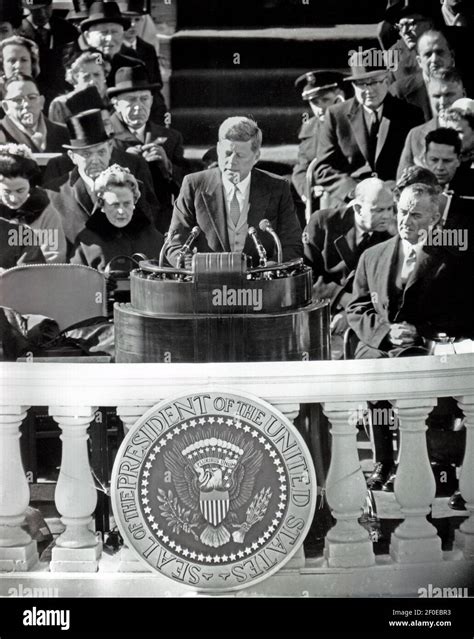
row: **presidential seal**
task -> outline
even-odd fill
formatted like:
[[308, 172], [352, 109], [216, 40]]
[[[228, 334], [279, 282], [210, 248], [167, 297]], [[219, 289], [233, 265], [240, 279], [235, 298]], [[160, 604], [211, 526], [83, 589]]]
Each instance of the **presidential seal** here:
[[112, 499], [115, 518], [125, 541], [149, 567], [165, 576], [199, 590], [214, 591], [232, 590], [247, 587], [270, 576], [285, 564], [302, 544], [312, 520], [316, 498], [316, 480], [311, 457], [302, 439], [292, 424], [272, 406], [253, 396], [215, 391], [193, 394], [162, 402], [146, 413], [128, 433], [117, 455], [112, 474]]

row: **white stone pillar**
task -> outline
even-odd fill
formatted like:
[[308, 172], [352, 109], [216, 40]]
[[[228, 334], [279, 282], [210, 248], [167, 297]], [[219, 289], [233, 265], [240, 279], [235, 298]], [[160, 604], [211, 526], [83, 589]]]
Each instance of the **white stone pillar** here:
[[102, 550], [102, 543], [99, 536], [89, 529], [97, 502], [97, 493], [90, 467], [87, 443], [88, 437], [87, 429], [94, 417], [97, 407], [69, 406], [67, 407], [50, 407], [49, 412], [61, 428], [62, 452], [61, 466], [55, 493], [55, 504], [66, 530], [57, 539], [52, 552], [51, 571], [58, 572], [94, 572], [98, 570], [98, 563]]
[[[362, 514], [367, 492], [366, 482], [360, 464], [356, 440], [358, 417], [361, 413], [361, 406], [352, 402], [325, 402], [323, 409], [331, 424], [332, 444], [332, 455], [326, 483], [326, 497], [336, 523], [327, 533], [325, 545], [325, 556], [330, 567], [357, 567], [374, 565], [375, 561], [372, 543], [368, 531], [357, 521]], [[363, 409], [367, 408], [364, 402]]]
[[400, 451], [398, 468], [394, 486], [395, 495], [405, 519], [397, 528], [391, 538], [390, 555], [398, 563], [432, 562], [442, 560], [441, 541], [434, 526], [426, 520], [426, 516], [430, 511], [436, 493], [436, 485], [428, 456], [426, 438], [426, 418], [436, 404], [436, 399], [411, 399], [407, 400], [397, 400], [393, 403], [397, 410], [400, 432]]
[[474, 395], [456, 398], [459, 406], [463, 411], [465, 416], [466, 434], [466, 441], [465, 452], [459, 480], [459, 486], [461, 494], [466, 501], [466, 508], [469, 513], [469, 518], [462, 522], [459, 528], [455, 533], [456, 545], [462, 549], [465, 557], [470, 560], [474, 560]]
[[37, 544], [22, 527], [25, 520], [25, 512], [28, 506], [30, 498], [30, 493], [22, 462], [19, 442], [20, 434], [20, 427], [26, 415], [27, 407], [13, 406], [0, 406], [0, 571], [27, 571], [38, 561]]
[[[300, 411], [300, 404], [289, 404], [273, 403], [274, 407], [278, 410], [293, 424]], [[301, 570], [305, 565], [305, 556], [303, 543], [285, 567], [287, 569]]]
[[[121, 420], [124, 426], [124, 434], [126, 435], [137, 420], [155, 404], [144, 404], [133, 406], [117, 406], [117, 414]], [[144, 564], [138, 560], [135, 553], [125, 543], [120, 551], [118, 572], [149, 572]]]

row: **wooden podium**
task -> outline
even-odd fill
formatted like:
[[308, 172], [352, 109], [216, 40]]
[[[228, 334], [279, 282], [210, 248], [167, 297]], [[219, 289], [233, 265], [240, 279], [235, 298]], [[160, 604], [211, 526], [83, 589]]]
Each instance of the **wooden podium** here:
[[330, 358], [329, 317], [329, 304], [325, 302], [312, 302], [312, 288], [311, 269], [298, 260], [271, 266], [247, 269], [245, 255], [241, 253], [194, 254], [191, 271], [162, 267], [155, 261], [140, 262], [140, 268], [131, 272], [131, 304], [115, 304], [114, 317], [116, 336], [116, 361], [120, 363], [157, 362], [220, 362], [321, 360]]

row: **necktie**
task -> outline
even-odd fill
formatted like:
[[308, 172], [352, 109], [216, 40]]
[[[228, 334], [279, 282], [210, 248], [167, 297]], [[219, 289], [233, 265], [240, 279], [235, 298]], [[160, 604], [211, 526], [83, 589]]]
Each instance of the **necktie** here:
[[239, 191], [237, 185], [234, 189], [234, 193], [230, 205], [230, 217], [234, 225], [236, 227], [240, 217], [241, 210], [240, 212], [240, 206], [238, 201], [237, 194]]
[[379, 124], [378, 115], [376, 111], [371, 112], [371, 120], [369, 132], [369, 145], [371, 162], [372, 166], [375, 162], [375, 158], [377, 143], [377, 139], [379, 128]]
[[357, 251], [360, 256], [364, 250], [369, 246], [371, 236], [369, 232], [364, 232], [361, 237], [360, 241], [357, 245]]
[[408, 254], [405, 258], [402, 268], [401, 275], [401, 281], [404, 287], [409, 277], [413, 271], [415, 267], [417, 258], [416, 250], [413, 248], [411, 248]]
[[37, 35], [38, 43], [40, 47], [48, 48], [49, 46], [49, 36], [50, 38], [49, 30], [43, 27], [39, 27], [37, 30]]

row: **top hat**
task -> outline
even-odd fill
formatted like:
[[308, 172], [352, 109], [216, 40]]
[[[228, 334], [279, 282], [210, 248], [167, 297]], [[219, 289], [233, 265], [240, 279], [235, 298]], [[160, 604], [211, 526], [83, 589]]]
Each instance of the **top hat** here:
[[107, 142], [110, 138], [106, 132], [104, 126], [101, 111], [98, 109], [91, 109], [75, 115], [67, 119], [67, 125], [70, 135], [71, 141], [70, 145], [63, 144], [63, 148], [74, 150], [83, 149], [102, 143]]
[[118, 4], [112, 1], [104, 2], [100, 0], [92, 3], [90, 7], [88, 18], [80, 23], [80, 28], [82, 32], [87, 31], [93, 24], [108, 23], [115, 23], [123, 26], [124, 30], [127, 30], [130, 26], [130, 22], [129, 18], [124, 17], [120, 11]]
[[311, 100], [321, 93], [339, 88], [344, 77], [341, 73], [329, 71], [311, 71], [299, 76], [295, 82], [295, 87], [302, 89], [302, 96], [303, 100]]
[[123, 15], [131, 17], [147, 15], [149, 13], [146, 0], [127, 0], [126, 4], [126, 8], [122, 10]]
[[417, 14], [430, 18], [434, 18], [433, 0], [389, 0], [387, 6], [385, 13], [385, 19], [392, 23], [395, 23], [403, 17], [408, 15]]
[[2, 3], [0, 6], [0, 22], [9, 22], [14, 29], [18, 28], [21, 24], [23, 16], [23, 12], [20, 4], [19, 3], [15, 6], [8, 6]]
[[354, 51], [349, 60], [349, 66], [352, 74], [344, 78], [344, 81], [356, 81], [379, 76], [384, 73], [390, 72], [385, 63], [385, 52], [374, 48], [372, 49]]
[[107, 89], [108, 96], [111, 97], [127, 92], [150, 89], [161, 87], [161, 83], [150, 83], [145, 65], [135, 65], [137, 66], [123, 67], [119, 68], [116, 73], [114, 78], [115, 82], [113, 87]]
[[86, 88], [73, 92], [71, 96], [64, 102], [73, 116], [89, 110], [97, 109], [102, 110], [106, 109], [106, 106], [98, 91], [96, 86], [88, 86]]

